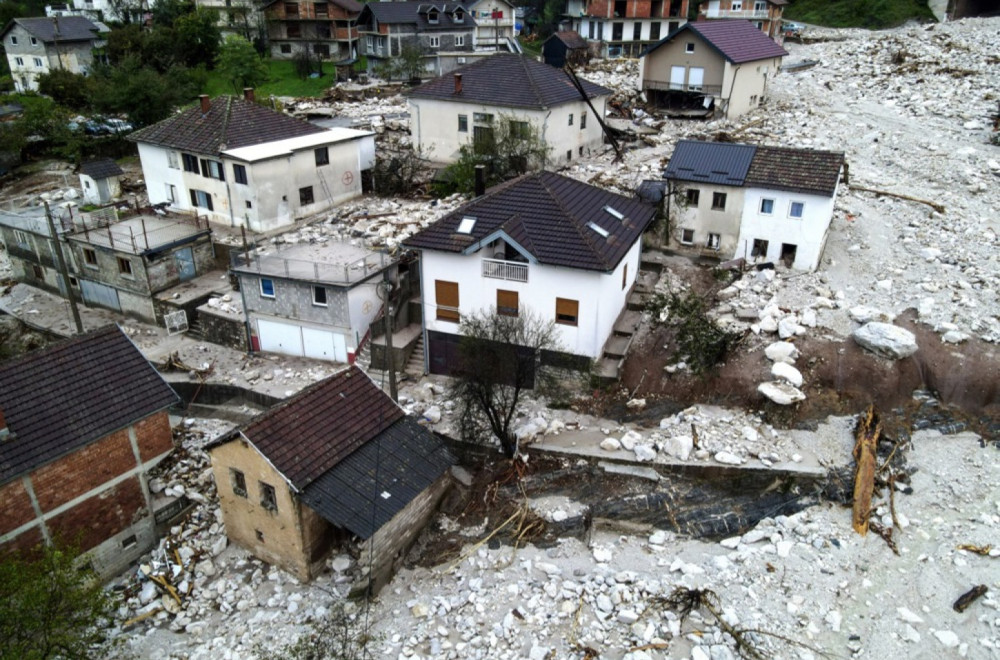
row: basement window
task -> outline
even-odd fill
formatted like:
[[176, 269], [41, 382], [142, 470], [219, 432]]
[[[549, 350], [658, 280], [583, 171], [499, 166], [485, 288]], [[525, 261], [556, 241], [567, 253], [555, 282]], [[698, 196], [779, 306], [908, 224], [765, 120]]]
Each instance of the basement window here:
[[260, 500], [260, 504], [262, 508], [268, 511], [275, 512], [278, 510], [276, 498], [276, 493], [274, 487], [264, 482], [259, 482], [261, 499]]
[[714, 233], [710, 233], [708, 237], [707, 246], [710, 249], [714, 250], [718, 250], [720, 246], [720, 240], [721, 238], [720, 234]]
[[683, 229], [681, 235], [680, 242], [685, 245], [692, 245], [694, 241], [694, 229]]
[[234, 468], [230, 468], [230, 476], [233, 493], [244, 498], [248, 497], [245, 476], [243, 472]]

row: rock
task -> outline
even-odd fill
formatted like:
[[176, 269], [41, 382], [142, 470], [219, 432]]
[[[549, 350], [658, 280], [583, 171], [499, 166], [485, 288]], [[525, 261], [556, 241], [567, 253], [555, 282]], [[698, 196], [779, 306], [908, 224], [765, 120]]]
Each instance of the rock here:
[[917, 346], [914, 334], [906, 329], [886, 323], [876, 322], [870, 322], [852, 332], [852, 338], [864, 348], [879, 355], [892, 359], [901, 359], [909, 356], [916, 352]]
[[765, 348], [765, 356], [773, 362], [780, 362], [793, 363], [800, 353], [797, 347], [789, 342], [781, 341], [772, 343]]
[[620, 447], [626, 450], [631, 451], [635, 448], [636, 444], [642, 440], [642, 435], [634, 430], [629, 430], [620, 438]]
[[787, 317], [778, 322], [778, 334], [781, 339], [787, 339], [804, 333], [804, 328], [798, 324], [793, 317]]
[[441, 421], [442, 413], [440, 407], [435, 405], [428, 408], [423, 414], [423, 418], [427, 421], [432, 424], [436, 424]]
[[798, 389], [783, 382], [774, 381], [762, 383], [757, 388], [760, 393], [770, 400], [780, 405], [789, 405], [806, 399], [805, 395]]
[[681, 460], [688, 460], [693, 449], [693, 437], [689, 435], [682, 435], [680, 436], [673, 436], [667, 439], [663, 444], [663, 450], [670, 455]]
[[779, 329], [779, 325], [777, 321], [772, 317], [769, 316], [762, 319], [759, 325], [761, 332], [768, 333], [776, 333]]
[[719, 451], [714, 456], [714, 460], [720, 463], [730, 465], [739, 465], [744, 462], [742, 458], [728, 451]]
[[940, 643], [947, 648], [953, 648], [958, 646], [960, 642], [959, 638], [953, 631], [947, 630], [938, 630], [933, 633]]
[[195, 571], [202, 574], [208, 578], [216, 574], [216, 569], [213, 563], [209, 559], [205, 559], [195, 564]]
[[606, 563], [611, 561], [614, 556], [613, 552], [608, 548], [597, 546], [592, 549], [592, 554], [595, 560], [599, 563]]
[[331, 561], [330, 566], [332, 570], [338, 573], [344, 573], [349, 569], [352, 563], [351, 557], [344, 555], [339, 555]]
[[969, 339], [969, 335], [956, 330], [949, 330], [941, 336], [941, 341], [944, 343], [948, 343], [959, 344]]
[[228, 537], [222, 534], [212, 543], [211, 548], [211, 552], [212, 556], [216, 557], [222, 553], [226, 548], [228, 544]]
[[874, 321], [890, 323], [895, 319], [895, 316], [887, 313], [864, 306], [859, 306], [849, 309], [849, 315], [855, 321], [864, 324]]
[[643, 462], [652, 461], [656, 458], [656, 451], [654, 447], [646, 444], [634, 446], [634, 451], [637, 461]]
[[473, 480], [473, 475], [466, 469], [458, 465], [454, 465], [451, 469], [452, 476], [454, 477], [457, 482], [466, 487], [471, 487]]
[[600, 447], [605, 450], [610, 451], [615, 451], [621, 449], [621, 444], [619, 440], [615, 438], [611, 437], [607, 437], [600, 443]]
[[638, 399], [631, 399], [626, 403], [626, 407], [632, 410], [643, 410], [646, 406], [646, 398], [640, 398]]
[[797, 388], [802, 386], [803, 380], [801, 373], [793, 366], [784, 362], [776, 362], [772, 365], [771, 374], [774, 378], [781, 379], [787, 382], [791, 385]]
[[897, 614], [902, 621], [909, 623], [922, 623], [925, 621], [921, 617], [905, 607], [897, 607]]

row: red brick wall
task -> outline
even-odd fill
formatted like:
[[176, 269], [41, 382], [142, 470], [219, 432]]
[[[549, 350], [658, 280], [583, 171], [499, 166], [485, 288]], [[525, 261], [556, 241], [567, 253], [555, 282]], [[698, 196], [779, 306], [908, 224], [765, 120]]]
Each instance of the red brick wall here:
[[140, 456], [143, 462], [148, 461], [169, 451], [173, 448], [172, 433], [167, 412], [163, 411], [134, 424]]
[[20, 478], [19, 478], [0, 487], [0, 536], [34, 519], [34, 512], [28, 495]]
[[30, 529], [7, 542], [0, 545], [0, 556], [6, 553], [12, 552], [16, 552], [30, 556], [43, 542], [43, 536], [39, 527]]
[[136, 463], [129, 439], [127, 429], [123, 429], [54, 462], [44, 466], [31, 473], [33, 488], [42, 510], [47, 512], [68, 501], [135, 467]]
[[592, 16], [599, 17], [609, 17], [613, 16], [613, 4], [614, 0], [592, 0], [587, 7], [587, 13]]
[[146, 506], [138, 478], [131, 478], [114, 487], [84, 501], [50, 520], [47, 526], [55, 537], [69, 543], [78, 543], [81, 550], [88, 550], [96, 546], [108, 538], [122, 531], [140, 517], [136, 514]]

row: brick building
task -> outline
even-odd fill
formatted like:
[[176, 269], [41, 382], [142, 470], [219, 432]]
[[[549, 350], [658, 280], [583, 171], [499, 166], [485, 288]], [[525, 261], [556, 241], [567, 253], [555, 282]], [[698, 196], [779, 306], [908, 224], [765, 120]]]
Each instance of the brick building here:
[[171, 503], [154, 501], [147, 483], [147, 472], [173, 450], [172, 434], [167, 411], [179, 399], [119, 327], [112, 325], [0, 365], [0, 550], [29, 551], [43, 543], [70, 542], [89, 552], [94, 569], [104, 577], [118, 573], [154, 545], [154, 512]]
[[290, 59], [303, 50], [324, 61], [347, 62], [357, 57], [358, 34], [357, 20], [363, 6], [354, 0], [304, 0], [299, 2], [283, 0], [269, 0], [262, 4], [265, 13], [272, 58]]
[[571, 29], [588, 41], [594, 44], [593, 48], [603, 57], [637, 57], [643, 49], [675, 31], [687, 22], [689, 7], [689, 0], [567, 0], [566, 19], [562, 23], [563, 29]]

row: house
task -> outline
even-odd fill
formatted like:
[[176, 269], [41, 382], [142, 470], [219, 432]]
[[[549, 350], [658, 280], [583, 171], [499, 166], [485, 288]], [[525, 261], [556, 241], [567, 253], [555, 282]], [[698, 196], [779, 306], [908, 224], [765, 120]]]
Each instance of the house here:
[[730, 19], [737, 19], [750, 20], [756, 28], [762, 31], [779, 44], [783, 41], [781, 30], [782, 18], [784, 7], [788, 4], [787, 0], [710, 0], [699, 5], [699, 20]]
[[155, 524], [171, 506], [151, 493], [147, 473], [174, 449], [168, 411], [179, 399], [131, 341], [117, 326], [111, 325], [0, 364], [0, 550], [29, 552], [40, 544], [56, 542], [75, 544], [89, 555], [97, 574], [108, 577], [121, 571], [155, 545]]
[[689, 0], [646, 0], [639, 2], [624, 0], [568, 0], [564, 25], [596, 45], [597, 52], [603, 57], [637, 57], [643, 49], [676, 30], [687, 22], [689, 7]]
[[381, 311], [384, 280], [395, 280], [395, 261], [387, 255], [345, 242], [330, 242], [315, 245], [297, 244], [269, 253], [233, 254], [232, 273], [237, 277], [250, 334], [249, 343], [252, 349], [347, 363], [352, 362], [372, 320]]
[[678, 143], [664, 173], [678, 211], [674, 237], [682, 248], [717, 253], [722, 259], [739, 258], [761, 262], [782, 262], [788, 267], [800, 270], [813, 270], [818, 266], [828, 234], [844, 161], [843, 152], [683, 140]]
[[589, 61], [589, 50], [587, 42], [576, 32], [568, 30], [561, 30], [554, 33], [543, 43], [542, 54], [544, 62], [552, 67], [561, 68], [567, 64], [573, 68], [583, 66]]
[[137, 143], [150, 203], [204, 216], [228, 226], [244, 226], [253, 231], [263, 232], [289, 225], [298, 219], [317, 214], [362, 194], [362, 181], [374, 166], [374, 133], [343, 128], [325, 129], [254, 103], [252, 90], [245, 91], [245, 98], [200, 96], [200, 104], [131, 134], [128, 138]]
[[265, 15], [272, 58], [289, 60], [306, 49], [316, 58], [338, 62], [352, 60], [358, 56], [359, 33], [357, 21], [363, 6], [355, 0], [303, 0], [299, 1], [271, 0], [262, 4]]
[[475, 0], [466, 4], [469, 12], [476, 21], [474, 40], [474, 47], [480, 51], [511, 52], [522, 53], [521, 49], [515, 38], [518, 33], [516, 25], [515, 6], [506, 0]]
[[254, 419], [248, 425], [216, 440], [208, 446], [227, 535], [262, 560], [280, 566], [305, 582], [319, 573], [331, 548], [350, 547], [365, 561], [372, 560], [371, 584], [374, 591], [390, 577], [396, 563], [433, 513], [451, 481], [448, 472], [453, 460], [442, 440], [412, 419], [359, 368], [352, 366], [311, 386]]
[[125, 173], [115, 161], [110, 158], [106, 158], [82, 163], [79, 170], [79, 177], [84, 199], [88, 204], [103, 205], [116, 198], [121, 196], [121, 186], [120, 177]]
[[503, 314], [518, 315], [523, 307], [530, 309], [544, 321], [555, 321], [562, 352], [588, 361], [599, 357], [625, 304], [639, 270], [642, 234], [655, 217], [654, 207], [551, 172], [537, 172], [497, 186], [403, 242], [405, 247], [420, 251], [420, 278], [423, 288], [423, 321], [430, 373], [449, 374], [455, 366], [461, 315], [492, 308]]
[[498, 54], [458, 69], [453, 74], [439, 77], [412, 90], [409, 95], [410, 125], [414, 143], [434, 161], [448, 163], [458, 159], [461, 145], [478, 141], [491, 142], [494, 120], [503, 115], [531, 124], [550, 149], [550, 159], [558, 163], [571, 161], [603, 145], [603, 131], [598, 119], [604, 116], [610, 89], [580, 79], [588, 98], [583, 97], [567, 73], [527, 57], [513, 54]]
[[640, 61], [640, 82], [642, 90], [651, 104], [672, 109], [700, 108], [731, 119], [759, 106], [766, 96], [768, 78], [777, 72], [786, 51], [747, 20], [718, 20], [688, 23], [643, 52]]
[[105, 26], [99, 26], [84, 16], [63, 16], [55, 17], [15, 18], [8, 22], [0, 36], [7, 58], [16, 92], [38, 91], [38, 77], [55, 69], [59, 69], [86, 75], [90, 70], [95, 58], [94, 50], [103, 48], [105, 42], [102, 33], [108, 30]]

